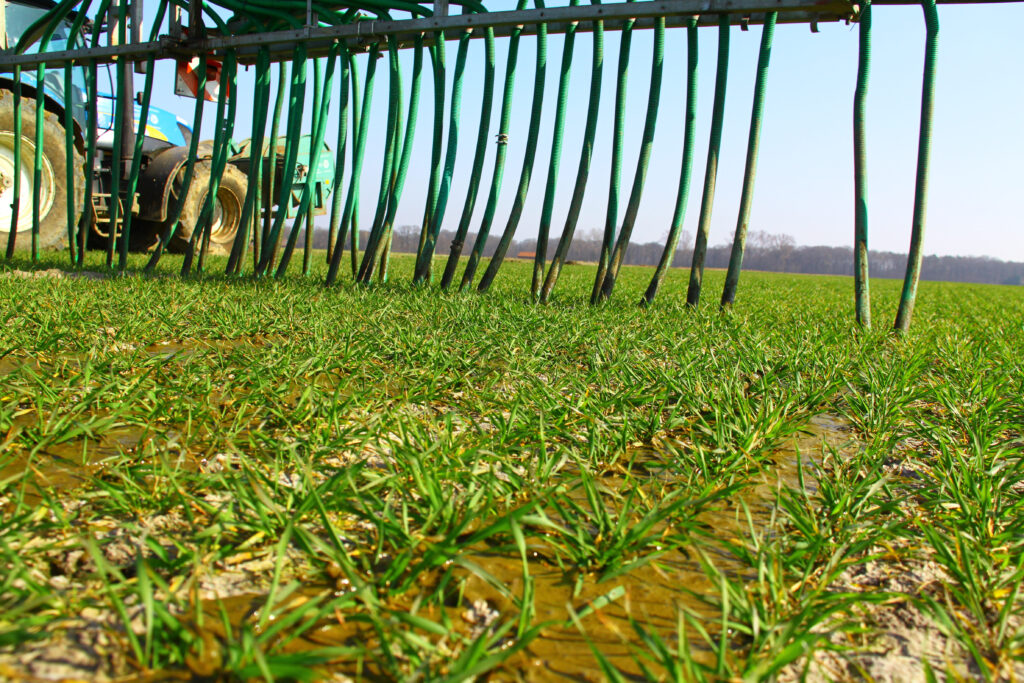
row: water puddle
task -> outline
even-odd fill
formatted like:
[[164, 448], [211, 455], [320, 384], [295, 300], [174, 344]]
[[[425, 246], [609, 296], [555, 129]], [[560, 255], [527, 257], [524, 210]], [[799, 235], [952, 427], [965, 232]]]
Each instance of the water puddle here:
[[[661, 555], [619, 576], [597, 582], [594, 573], [582, 574], [564, 562], [560, 568], [552, 559], [556, 551], [537, 536], [530, 537], [527, 564], [535, 624], [546, 623], [539, 635], [502, 664], [495, 676], [519, 681], [604, 680], [605, 675], [592, 652], [596, 649], [629, 680], [645, 680], [641, 662], [650, 667], [650, 650], [643, 644], [634, 624], [659, 637], [671, 649], [678, 641], [680, 624], [695, 620], [714, 637], [720, 614], [712, 602], [701, 598], [717, 595], [720, 587], [707, 576], [694, 549], [685, 547]], [[420, 578], [420, 587], [388, 602], [392, 610], [424, 598], [417, 615], [437, 623], [449, 620], [467, 639], [506, 620], [517, 620], [528, 585], [518, 553], [492, 552], [482, 547], [464, 551], [455, 565]], [[709, 536], [726, 535], [741, 536], [748, 523], [744, 504], [755, 527], [769, 524], [779, 486], [799, 486], [802, 466], [804, 486], [813, 491], [816, 485], [815, 472], [823, 447], [841, 452], [857, 447], [848, 426], [835, 416], [819, 415], [771, 456], [752, 484], [744, 487], [738, 499], [727, 498], [707, 506], [697, 516]], [[233, 626], [256, 623], [267, 596], [244, 595], [202, 604], [214, 626], [204, 630], [210, 658], [189, 660], [191, 675], [206, 676], [215, 671], [221, 655], [217, 640], [223, 636], [223, 614]], [[376, 633], [367, 623], [337, 615], [277, 649], [282, 654], [379, 642]], [[651, 449], [642, 449], [626, 459], [628, 472], [600, 477], [599, 488], [613, 490], [627, 476], [635, 480], [645, 476], [670, 485], [671, 469], [663, 454]], [[736, 577], [750, 570], [731, 555], [710, 546], [704, 549], [721, 572]], [[685, 627], [690, 656], [696, 661], [712, 665], [714, 655], [691, 624]], [[297, 600], [328, 599], [342, 595], [349, 589], [345, 581], [334, 587], [305, 586]], [[345, 661], [330, 666], [331, 672], [368, 676], [382, 675], [371, 662], [361, 661], [358, 670]], [[582, 500], [583, 494], [571, 486], [566, 495]], [[574, 611], [583, 630], [573, 622]]]

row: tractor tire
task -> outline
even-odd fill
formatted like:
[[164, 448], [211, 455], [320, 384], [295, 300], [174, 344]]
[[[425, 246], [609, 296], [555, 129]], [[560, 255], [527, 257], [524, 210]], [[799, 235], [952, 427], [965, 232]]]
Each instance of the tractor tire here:
[[[20, 169], [14, 168], [14, 96], [9, 90], [0, 89], [0, 251], [6, 249], [11, 229], [12, 204], [15, 200], [13, 192], [13, 178], [16, 171], [21, 173], [16, 249], [22, 251], [31, 249], [35, 142], [36, 134], [36, 101], [28, 97], [21, 98], [21, 142]], [[86, 179], [83, 157], [76, 147], [73, 153], [75, 173], [73, 187], [67, 188], [67, 166], [65, 129], [59, 117], [51, 111], [45, 111], [44, 115], [42, 184], [40, 192], [39, 245], [41, 249], [59, 249], [66, 243], [68, 235], [68, 203], [73, 202], [76, 229], [82, 212]]]
[[[214, 255], [229, 255], [238, 230], [247, 187], [247, 176], [231, 164], [227, 164], [221, 178], [213, 211], [208, 253]], [[190, 239], [199, 226], [199, 220], [208, 192], [211, 175], [211, 168], [209, 162], [196, 162], [192, 182], [184, 201], [176, 234], [170, 245], [173, 251], [182, 252], [187, 251]], [[177, 193], [181, 191], [181, 177], [176, 182]]]

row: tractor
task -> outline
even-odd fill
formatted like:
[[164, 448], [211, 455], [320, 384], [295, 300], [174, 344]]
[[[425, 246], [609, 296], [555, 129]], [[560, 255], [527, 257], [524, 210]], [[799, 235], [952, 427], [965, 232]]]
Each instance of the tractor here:
[[[142, 164], [135, 196], [128, 202], [122, 188], [112, 188], [114, 93], [99, 93], [97, 100], [95, 168], [85, 168], [85, 137], [90, 129], [87, 124], [85, 71], [77, 66], [72, 69], [72, 102], [65, 102], [64, 69], [47, 69], [40, 93], [34, 68], [21, 73], [21, 148], [18, 169], [15, 165], [15, 106], [13, 73], [0, 73], [0, 250], [6, 246], [11, 228], [17, 229], [16, 247], [26, 249], [31, 243], [37, 105], [45, 108], [39, 208], [39, 246], [43, 249], [60, 249], [68, 239], [68, 202], [74, 202], [76, 216], [92, 211], [90, 244], [105, 244], [111, 230], [119, 233], [125, 211], [132, 211], [131, 248], [138, 251], [155, 247], [177, 202], [183, 202], [177, 229], [168, 247], [171, 251], [183, 251], [196, 228], [210, 184], [212, 144], [201, 141], [190, 187], [183, 187], [192, 129], [187, 122], [172, 113], [150, 105], [145, 122], [140, 121], [142, 106], [134, 101], [133, 134], [144, 136]], [[237, 232], [247, 191], [250, 141], [230, 142], [232, 153], [222, 175], [213, 208], [208, 253], [229, 254]], [[292, 195], [284, 208], [290, 218], [295, 215], [305, 182], [313, 184], [311, 195], [314, 215], [324, 215], [334, 176], [333, 155], [321, 152], [316, 169], [308, 168], [312, 142], [304, 135], [293, 173]], [[52, 0], [0, 0], [3, 51], [12, 50], [30, 26], [58, 4]], [[281, 187], [284, 175], [283, 138], [272, 145], [266, 141], [262, 154], [264, 186], [273, 174], [275, 187]], [[65, 111], [70, 106], [74, 128], [74, 184], [67, 186]], [[54, 51], [85, 46], [68, 44], [70, 17], [53, 35], [46, 49]], [[279, 209], [264, 191], [264, 204], [253, 220]], [[122, 196], [117, 226], [111, 226], [111, 202]], [[92, 206], [84, 207], [85, 182], [92, 183]], [[18, 225], [12, 226], [13, 204], [18, 203]], [[20, 192], [15, 196], [13, 178], [20, 173]]]

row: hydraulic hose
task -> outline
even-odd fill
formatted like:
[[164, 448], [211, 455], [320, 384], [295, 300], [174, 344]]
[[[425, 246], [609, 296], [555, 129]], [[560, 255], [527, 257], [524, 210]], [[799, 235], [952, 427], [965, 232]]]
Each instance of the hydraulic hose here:
[[480, 122], [473, 164], [462, 214], [455, 236], [450, 247], [450, 251], [440, 284], [441, 290], [446, 290], [453, 280], [464, 243], [472, 218], [479, 189], [486, 148], [493, 101], [495, 69], [494, 29], [488, 26], [485, 30], [485, 68], [482, 95]]
[[709, 144], [701, 205], [694, 250], [692, 259], [687, 297], [687, 305], [696, 308], [699, 303], [716, 182], [721, 142], [727, 81], [730, 29], [729, 16], [723, 13], [719, 17], [719, 35], [716, 76]]
[[659, 105], [663, 71], [664, 51], [665, 21], [664, 17], [657, 17], [655, 21], [655, 31], [648, 105], [640, 152], [630, 197], [616, 245], [612, 255], [599, 298], [604, 301], [611, 296], [617, 275], [625, 256], [637, 217], [653, 143]]
[[755, 181], [767, 77], [777, 12], [770, 12], [765, 14], [765, 22], [763, 26], [757, 67], [743, 183], [741, 193], [738, 216], [726, 278], [720, 305], [723, 310], [731, 308], [734, 302], [741, 270], [749, 224]]
[[929, 161], [930, 161], [935, 76], [939, 23], [935, 0], [921, 0], [926, 23], [926, 43], [922, 90], [922, 99], [912, 232], [906, 271], [895, 324], [896, 333], [903, 334], [909, 329], [915, 303], [923, 255], [922, 251], [926, 217]]
[[865, 328], [871, 328], [868, 252], [867, 172], [865, 117], [866, 101], [870, 71], [871, 33], [871, 0], [865, 0], [859, 16], [859, 59], [853, 111], [855, 212], [854, 259], [855, 308], [857, 323]]
[[674, 212], [669, 232], [663, 252], [651, 281], [641, 301], [641, 305], [649, 305], [655, 297], [674, 258], [676, 252], [688, 201], [690, 180], [692, 175], [692, 167], [696, 113], [698, 49], [697, 17], [690, 17], [687, 22], [687, 62], [683, 149], [679, 185]]
[[564, 228], [546, 276], [540, 296], [541, 303], [547, 303], [560, 274], [561, 268], [568, 254], [581, 209], [589, 174], [598, 119], [604, 56], [603, 47], [603, 21], [594, 21], [593, 26], [593, 47], [591, 80], [589, 102], [581, 153], [574, 189]]

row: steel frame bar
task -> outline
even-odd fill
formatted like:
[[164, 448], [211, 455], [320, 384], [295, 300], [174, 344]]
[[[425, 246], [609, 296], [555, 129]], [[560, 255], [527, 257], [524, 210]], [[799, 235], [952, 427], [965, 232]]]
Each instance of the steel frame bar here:
[[[393, 38], [398, 39], [400, 47], [411, 46], [415, 36], [445, 31], [445, 40], [457, 40], [462, 30], [492, 27], [495, 37], [507, 36], [517, 29], [522, 36], [536, 33], [536, 24], [545, 23], [549, 34], [563, 33], [576, 23], [576, 32], [589, 32], [592, 20], [604, 20], [606, 29], [615, 30], [618, 22], [634, 20], [634, 28], [653, 28], [655, 18], [666, 17], [666, 27], [685, 27], [690, 16], [699, 15], [698, 25], [718, 25], [717, 15], [729, 13], [731, 22], [741, 26], [762, 23], [767, 12], [779, 11], [779, 22], [798, 23], [853, 20], [859, 10], [858, 4], [845, 0], [661, 0], [641, 0], [637, 2], [516, 10], [387, 21], [365, 20], [343, 25], [192, 39], [177, 39], [169, 35], [154, 41], [49, 52], [42, 54], [0, 55], [0, 70], [37, 65], [42, 62], [52, 65], [90, 61], [109, 63], [122, 59], [138, 60], [154, 56], [159, 59], [218, 53], [233, 48], [237, 50], [239, 63], [254, 63], [260, 46], [270, 46], [272, 60], [292, 58], [296, 42], [306, 42], [309, 57], [325, 55], [334, 42], [343, 40], [350, 51], [360, 51]], [[425, 47], [433, 42], [435, 35], [423, 35]], [[473, 31], [470, 37], [483, 37], [483, 31]]]

